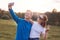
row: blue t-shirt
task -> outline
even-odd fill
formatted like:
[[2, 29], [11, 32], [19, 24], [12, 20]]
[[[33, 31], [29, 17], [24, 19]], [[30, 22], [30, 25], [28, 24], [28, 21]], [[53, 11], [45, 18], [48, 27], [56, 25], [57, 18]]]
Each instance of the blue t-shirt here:
[[12, 17], [17, 24], [16, 37], [16, 39], [14, 40], [28, 40], [28, 38], [29, 38], [32, 25], [32, 23], [21, 18], [20, 18], [17, 16], [16, 15], [12, 9], [9, 9], [9, 11]]

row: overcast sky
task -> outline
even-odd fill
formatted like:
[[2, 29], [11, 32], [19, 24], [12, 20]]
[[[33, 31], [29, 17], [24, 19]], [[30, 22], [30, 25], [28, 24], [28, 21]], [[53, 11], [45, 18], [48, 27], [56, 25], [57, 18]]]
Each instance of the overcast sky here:
[[37, 12], [41, 12], [52, 11], [53, 8], [56, 8], [59, 12], [60, 10], [60, 0], [0, 0], [0, 8], [4, 10], [8, 10], [8, 3], [13, 2], [16, 4], [13, 6], [14, 11], [17, 12], [25, 12], [27, 10], [31, 10], [35, 12], [36, 11]]

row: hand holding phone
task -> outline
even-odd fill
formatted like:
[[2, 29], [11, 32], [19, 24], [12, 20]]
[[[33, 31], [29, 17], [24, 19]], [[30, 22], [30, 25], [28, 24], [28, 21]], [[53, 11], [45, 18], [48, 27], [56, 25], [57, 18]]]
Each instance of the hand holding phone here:
[[14, 2], [8, 4], [8, 8], [11, 9], [12, 7], [13, 5], [14, 7]]

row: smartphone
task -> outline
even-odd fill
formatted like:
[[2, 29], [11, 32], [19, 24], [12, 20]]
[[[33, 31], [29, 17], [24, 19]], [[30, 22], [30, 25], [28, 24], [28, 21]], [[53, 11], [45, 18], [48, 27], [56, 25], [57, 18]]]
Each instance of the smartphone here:
[[10, 3], [9, 4], [13, 6], [14, 4], [14, 2]]

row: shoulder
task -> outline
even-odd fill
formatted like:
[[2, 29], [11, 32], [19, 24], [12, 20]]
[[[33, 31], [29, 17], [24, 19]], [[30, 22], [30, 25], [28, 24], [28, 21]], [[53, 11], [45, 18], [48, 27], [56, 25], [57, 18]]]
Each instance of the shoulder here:
[[35, 21], [33, 21], [33, 24], [37, 24], [37, 22]]
[[22, 18], [18, 18], [18, 21], [20, 22], [24, 22], [26, 21]]
[[44, 30], [47, 30], [45, 27]]

